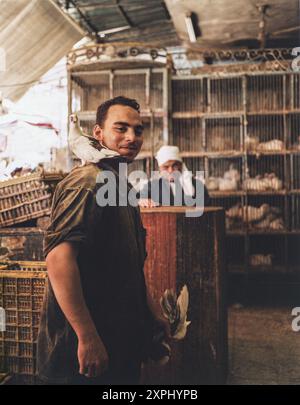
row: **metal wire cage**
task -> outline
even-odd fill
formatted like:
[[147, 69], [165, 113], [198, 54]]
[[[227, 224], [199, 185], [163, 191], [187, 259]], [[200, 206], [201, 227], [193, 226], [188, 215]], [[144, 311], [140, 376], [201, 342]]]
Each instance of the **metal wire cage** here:
[[271, 111], [278, 110], [282, 111], [285, 107], [285, 97], [284, 99], [285, 92], [284, 90], [285, 86], [285, 76], [280, 74], [268, 74], [266, 75], [255, 75], [247, 77], [247, 105], [248, 111], [254, 112]]
[[243, 110], [243, 101], [242, 78], [240, 77], [233, 77], [229, 78], [209, 78], [208, 81], [207, 95], [208, 105], [208, 111], [213, 112], [228, 112], [233, 111], [235, 112]]
[[243, 167], [243, 162], [241, 157], [212, 157], [207, 159], [206, 184], [208, 191], [226, 193], [231, 193], [236, 191], [241, 190], [244, 178]]
[[296, 193], [298, 194], [291, 195], [290, 200], [290, 217], [291, 227], [292, 231], [299, 231], [300, 229], [300, 194]]
[[288, 145], [289, 149], [290, 149], [296, 152], [299, 151], [300, 153], [300, 114], [299, 114], [293, 113], [295, 114], [288, 114], [287, 117], [287, 133]]
[[242, 118], [228, 117], [230, 118], [207, 118], [205, 121], [205, 140], [206, 150], [209, 152], [222, 152], [222, 153], [230, 151], [230, 152], [235, 153], [242, 150], [243, 145], [243, 141], [241, 129], [242, 125]]
[[245, 140], [245, 144], [246, 148], [249, 152], [255, 151], [256, 152], [269, 152], [273, 151], [280, 152], [284, 152], [286, 148], [284, 125], [284, 115], [251, 115], [247, 117], [247, 136]]
[[250, 230], [258, 232], [280, 232], [288, 229], [288, 218], [286, 217], [285, 200], [284, 196], [278, 195], [248, 195], [246, 204], [244, 208], [244, 212], [247, 223]]
[[294, 191], [300, 190], [300, 169], [299, 171], [300, 163], [300, 151], [299, 153], [295, 153], [291, 154], [290, 159], [290, 166], [291, 180], [291, 190]]
[[269, 192], [270, 193], [283, 193], [288, 183], [288, 178], [286, 172], [285, 157], [282, 155], [255, 155], [247, 157], [246, 176], [245, 180], [243, 183], [243, 189], [249, 193]]
[[174, 118], [172, 128], [172, 135], [170, 141], [171, 144], [178, 146], [181, 152], [191, 151], [200, 151], [204, 150], [203, 146], [202, 131], [202, 124], [201, 119], [197, 118], [185, 119], [178, 119]]
[[172, 109], [173, 113], [196, 112], [204, 112], [205, 101], [204, 80], [196, 78], [183, 79], [177, 78], [172, 79]]
[[279, 272], [283, 272], [286, 263], [286, 259], [285, 239], [284, 235], [250, 235], [249, 240], [249, 253], [248, 264], [252, 272], [256, 270], [262, 271], [263, 270], [270, 272], [275, 269]]
[[210, 201], [213, 206], [223, 207], [225, 210], [226, 228], [228, 232], [243, 233], [247, 226], [245, 214], [243, 208], [245, 204], [244, 197], [238, 196], [218, 197], [211, 193], [210, 192], [211, 197]]

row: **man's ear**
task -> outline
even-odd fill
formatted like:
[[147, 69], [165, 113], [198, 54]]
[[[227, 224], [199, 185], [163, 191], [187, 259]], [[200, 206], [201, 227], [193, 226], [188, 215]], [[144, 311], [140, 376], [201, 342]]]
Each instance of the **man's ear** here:
[[102, 143], [103, 141], [103, 131], [101, 127], [100, 128], [99, 124], [96, 124], [93, 129], [93, 137], [98, 140], [98, 141]]

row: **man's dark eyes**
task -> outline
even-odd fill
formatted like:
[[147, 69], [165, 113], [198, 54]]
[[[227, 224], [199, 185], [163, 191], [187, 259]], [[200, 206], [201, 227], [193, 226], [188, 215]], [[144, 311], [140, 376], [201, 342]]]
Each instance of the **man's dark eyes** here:
[[[135, 128], [135, 132], [136, 136], [141, 136], [143, 133], [143, 128]], [[120, 132], [126, 132], [128, 128], [129, 127], [116, 127], [116, 130]]]
[[135, 129], [135, 133], [137, 136], [141, 136], [143, 133], [143, 128], [137, 128]]

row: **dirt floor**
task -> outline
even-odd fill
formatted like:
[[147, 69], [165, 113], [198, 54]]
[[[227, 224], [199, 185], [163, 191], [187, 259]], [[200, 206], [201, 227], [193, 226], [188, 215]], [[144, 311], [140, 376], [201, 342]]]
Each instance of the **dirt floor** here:
[[300, 384], [300, 332], [293, 332], [291, 324], [294, 317], [291, 315], [292, 307], [278, 308], [246, 308], [236, 305], [229, 308], [229, 373], [228, 384], [234, 385], [241, 384]]

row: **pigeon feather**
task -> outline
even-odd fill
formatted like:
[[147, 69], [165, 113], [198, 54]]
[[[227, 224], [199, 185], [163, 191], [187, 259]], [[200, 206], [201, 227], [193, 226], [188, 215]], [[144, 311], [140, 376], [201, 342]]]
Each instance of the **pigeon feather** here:
[[189, 300], [189, 296], [186, 284], [182, 289], [178, 297], [178, 298], [173, 290], [166, 290], [160, 300], [160, 304], [164, 317], [170, 322], [171, 336], [176, 340], [180, 340], [184, 338], [186, 334], [187, 326], [191, 323], [187, 319], [187, 315]]
[[70, 117], [69, 134], [68, 139], [70, 148], [73, 153], [81, 160], [83, 165], [86, 162], [98, 163], [102, 159], [116, 156], [120, 155], [116, 152], [108, 149], [104, 147], [94, 138], [84, 133], [80, 127], [78, 117], [76, 114], [71, 114]]

